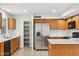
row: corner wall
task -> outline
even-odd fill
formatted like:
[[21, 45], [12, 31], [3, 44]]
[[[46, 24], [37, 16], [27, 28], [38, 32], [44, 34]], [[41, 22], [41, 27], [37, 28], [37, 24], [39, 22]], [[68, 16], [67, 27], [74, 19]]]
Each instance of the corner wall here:
[[31, 28], [32, 30], [32, 25], [31, 16], [17, 16], [19, 17], [15, 17], [17, 22], [16, 24], [17, 26], [16, 27], [18, 35], [20, 35], [21, 40], [20, 43], [20, 48], [23, 48], [24, 46], [24, 21], [29, 21], [30, 23], [30, 47], [32, 47], [32, 43], [31, 45], [32, 41], [32, 33]]

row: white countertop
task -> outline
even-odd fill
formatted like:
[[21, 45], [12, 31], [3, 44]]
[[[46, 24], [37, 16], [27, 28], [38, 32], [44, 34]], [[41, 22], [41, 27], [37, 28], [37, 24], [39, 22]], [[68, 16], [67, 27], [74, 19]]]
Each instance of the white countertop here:
[[70, 39], [48, 39], [48, 42], [51, 44], [79, 44], [79, 39], [78, 41], [79, 38], [76, 39], [75, 37], [74, 39], [72, 38]]
[[15, 35], [17, 36], [12, 36], [12, 37], [7, 39], [2, 37], [0, 37], [0, 43], [4, 42], [8, 40], [10, 40], [19, 36], [20, 35]]

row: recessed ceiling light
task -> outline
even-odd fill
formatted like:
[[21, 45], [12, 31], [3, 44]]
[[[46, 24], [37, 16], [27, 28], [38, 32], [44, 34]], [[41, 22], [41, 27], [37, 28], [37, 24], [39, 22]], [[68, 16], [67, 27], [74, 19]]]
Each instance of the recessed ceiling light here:
[[52, 12], [56, 12], [55, 8], [54, 10], [53, 8]]
[[7, 11], [10, 12], [12, 10], [8, 9]]
[[28, 10], [24, 9], [24, 13], [25, 12]]

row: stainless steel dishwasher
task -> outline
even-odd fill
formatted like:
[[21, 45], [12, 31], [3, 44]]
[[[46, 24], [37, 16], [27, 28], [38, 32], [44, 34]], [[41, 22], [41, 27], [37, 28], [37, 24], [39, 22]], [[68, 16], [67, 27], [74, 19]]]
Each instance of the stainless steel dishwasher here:
[[7, 40], [9, 41], [5, 41], [4, 44], [4, 56], [10, 56], [11, 54], [11, 40]]

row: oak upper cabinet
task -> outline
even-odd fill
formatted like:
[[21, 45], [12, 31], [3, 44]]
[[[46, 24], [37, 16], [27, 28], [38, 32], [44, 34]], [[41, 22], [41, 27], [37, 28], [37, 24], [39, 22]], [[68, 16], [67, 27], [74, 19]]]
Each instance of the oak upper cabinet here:
[[0, 29], [2, 29], [2, 13], [0, 13]]
[[33, 23], [47, 23], [47, 19], [33, 19]]
[[0, 56], [4, 56], [4, 43], [0, 43]]
[[16, 27], [16, 19], [13, 19], [13, 28], [15, 31]]
[[75, 29], [79, 30], [79, 15], [71, 17], [66, 20], [67, 30], [68, 28], [68, 23], [74, 21], [75, 21]]
[[68, 30], [68, 23], [72, 21], [72, 18], [67, 18], [66, 21], [66, 27]]
[[16, 19], [10, 18], [8, 18], [8, 29], [11, 30], [15, 30], [16, 28]]
[[75, 26], [78, 31], [79, 29], [79, 15], [75, 16], [72, 18], [72, 21], [75, 21]]
[[65, 30], [66, 28], [66, 20], [62, 19], [64, 20], [59, 20], [57, 21], [58, 29], [59, 30]]
[[48, 21], [50, 25], [50, 30], [57, 30], [57, 20], [55, 19], [49, 19], [49, 21]]

